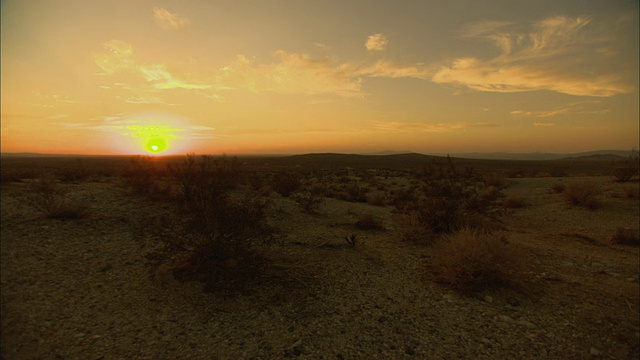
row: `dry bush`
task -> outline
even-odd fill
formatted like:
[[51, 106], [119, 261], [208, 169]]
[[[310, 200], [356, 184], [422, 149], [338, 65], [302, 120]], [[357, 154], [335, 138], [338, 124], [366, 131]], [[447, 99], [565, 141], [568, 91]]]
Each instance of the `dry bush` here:
[[590, 210], [593, 210], [601, 206], [601, 202], [597, 199], [601, 192], [595, 184], [589, 183], [571, 183], [566, 186], [564, 190], [564, 194], [567, 201], [570, 205], [584, 207]]
[[122, 173], [125, 185], [133, 190], [136, 194], [150, 194], [158, 189], [157, 182], [162, 175], [162, 171], [157, 163], [155, 158], [148, 156], [135, 156], [130, 159], [129, 164]]
[[29, 193], [26, 199], [27, 204], [42, 213], [48, 218], [63, 219], [81, 219], [88, 216], [88, 212], [86, 207], [74, 203], [69, 200], [67, 194], [57, 183], [55, 178], [44, 173], [41, 177], [29, 184]]
[[359, 218], [355, 223], [355, 228], [362, 230], [384, 230], [384, 226], [382, 220], [372, 214], [366, 213], [368, 214], [362, 214]]
[[504, 203], [505, 207], [512, 209], [525, 207], [527, 205], [526, 201], [522, 198], [518, 197], [509, 197], [504, 200]]
[[284, 197], [288, 197], [296, 191], [300, 189], [302, 185], [302, 177], [300, 173], [290, 170], [282, 170], [275, 174], [271, 182], [271, 186], [273, 190]]
[[408, 240], [416, 240], [429, 241], [433, 239], [434, 235], [450, 233], [467, 227], [480, 228], [492, 228], [497, 227], [497, 212], [493, 209], [497, 198], [502, 196], [501, 192], [494, 186], [486, 188], [473, 175], [473, 171], [459, 172], [449, 158], [447, 163], [433, 166], [428, 170], [418, 174], [424, 185], [417, 191], [412, 191], [411, 196], [418, 199], [410, 202], [397, 202], [396, 206], [400, 212], [404, 214], [406, 232], [403, 237]]
[[324, 202], [324, 198], [318, 194], [311, 191], [305, 191], [299, 192], [291, 196], [298, 204], [304, 212], [311, 214], [317, 212], [320, 208]]
[[502, 175], [497, 173], [488, 173], [483, 175], [483, 181], [486, 187], [494, 187], [499, 189], [503, 189], [507, 186], [507, 182], [506, 178]]
[[623, 191], [625, 194], [627, 198], [634, 199], [638, 199], [640, 190], [637, 184], [635, 185], [626, 185], [622, 187]]
[[435, 281], [450, 286], [458, 291], [469, 292], [480, 291], [490, 287], [516, 287], [522, 284], [523, 279], [523, 259], [518, 248], [508, 242], [503, 234], [482, 232], [470, 229], [463, 229], [458, 232], [445, 237], [436, 242], [432, 250], [434, 261], [428, 268]]
[[614, 170], [614, 176], [617, 182], [625, 182], [629, 181], [640, 174], [640, 161], [637, 149], [633, 149], [627, 160]]
[[565, 184], [561, 183], [557, 183], [559, 184], [555, 184], [550, 188], [550, 192], [553, 193], [559, 194], [564, 192], [565, 190]]
[[618, 227], [615, 234], [609, 237], [609, 242], [614, 244], [629, 245], [638, 246], [640, 243], [640, 233], [638, 229], [633, 229]]
[[238, 191], [238, 187], [245, 182], [237, 160], [224, 158], [216, 159], [209, 156], [196, 157], [190, 153], [183, 163], [170, 167], [169, 171], [175, 181], [181, 186], [183, 202], [186, 210], [167, 220], [146, 223], [154, 223], [154, 231], [140, 231], [142, 237], [154, 243], [156, 262], [172, 262], [172, 272], [176, 278], [184, 280], [195, 280], [203, 282], [206, 290], [243, 288], [257, 278], [264, 263], [262, 255], [256, 250], [256, 246], [268, 243], [273, 237], [275, 229], [270, 226], [266, 217], [266, 199], [253, 192]]

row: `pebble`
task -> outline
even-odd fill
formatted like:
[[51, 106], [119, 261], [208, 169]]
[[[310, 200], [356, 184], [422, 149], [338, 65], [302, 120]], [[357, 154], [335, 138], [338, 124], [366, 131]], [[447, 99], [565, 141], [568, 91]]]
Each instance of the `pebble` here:
[[597, 348], [593, 347], [592, 348], [591, 346], [590, 351], [591, 356], [597, 357], [598, 356], [601, 354], [599, 350]]
[[483, 298], [485, 302], [490, 303], [494, 302], [493, 301], [493, 298], [491, 296], [487, 295], [485, 296], [483, 297], [485, 298]]

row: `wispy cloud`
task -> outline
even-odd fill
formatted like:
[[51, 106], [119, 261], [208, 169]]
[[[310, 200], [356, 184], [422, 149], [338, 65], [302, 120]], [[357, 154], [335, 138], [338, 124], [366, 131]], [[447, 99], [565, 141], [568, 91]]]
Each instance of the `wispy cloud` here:
[[216, 138], [221, 135], [215, 133], [216, 129], [208, 126], [188, 124], [184, 121], [180, 121], [169, 119], [165, 119], [157, 116], [141, 117], [129, 114], [119, 114], [112, 116], [105, 116], [91, 119], [89, 122], [77, 123], [59, 123], [55, 125], [71, 128], [78, 128], [96, 131], [118, 134], [123, 136], [135, 138], [146, 138], [161, 137], [169, 139], [199, 139]]
[[589, 37], [585, 30], [592, 21], [590, 18], [579, 17], [575, 18], [556, 16], [533, 23], [528, 31], [517, 31], [517, 24], [508, 22], [484, 22], [473, 25], [466, 29], [463, 36], [469, 38], [489, 41], [499, 48], [499, 54], [487, 61], [476, 57], [458, 58], [443, 66], [433, 75], [432, 80], [437, 83], [455, 83], [479, 91], [502, 92], [517, 92], [539, 90], [548, 90], [577, 96], [611, 96], [632, 91], [633, 88], [610, 68], [601, 68], [596, 71], [582, 72], [578, 69], [590, 64], [589, 50], [597, 40]]
[[217, 89], [241, 89], [253, 91], [269, 91], [283, 93], [291, 93], [314, 94], [330, 93], [350, 97], [363, 95], [361, 88], [361, 80], [353, 75], [351, 66], [347, 64], [336, 64], [330, 56], [313, 57], [309, 54], [297, 53], [290, 53], [283, 50], [279, 50], [274, 53], [278, 61], [264, 64], [258, 64], [243, 55], [238, 55], [235, 63], [222, 68], [217, 76]]
[[383, 34], [380, 33], [368, 36], [365, 46], [369, 51], [380, 51], [385, 50], [388, 44], [388, 40], [386, 36]]
[[509, 113], [512, 115], [517, 116], [536, 117], [541, 118], [552, 117], [560, 115], [568, 115], [591, 114], [604, 114], [610, 111], [607, 109], [589, 109], [584, 106], [592, 104], [600, 102], [579, 102], [575, 103], [566, 104], [565, 106], [556, 108], [551, 110], [540, 110], [536, 111], [524, 110], [514, 110]]
[[548, 123], [536, 122], [532, 124], [537, 127], [551, 127], [557, 125], [554, 123]]
[[167, 9], [159, 7], [153, 7], [153, 17], [156, 23], [162, 28], [167, 29], [181, 30], [188, 26], [190, 22], [189, 19], [180, 17], [168, 11]]
[[375, 122], [373, 126], [373, 130], [384, 132], [412, 131], [427, 132], [442, 132], [458, 130], [462, 130], [468, 128], [470, 124], [464, 123], [432, 123], [410, 122]]
[[[174, 77], [164, 64], [139, 64], [135, 58], [133, 48], [129, 43], [117, 40], [111, 40], [104, 44], [104, 52], [94, 55], [94, 60], [97, 65], [105, 71], [101, 75], [114, 75], [118, 73], [125, 73], [132, 74], [139, 78], [143, 78], [148, 82], [153, 83], [152, 88], [159, 90], [176, 89], [199, 90], [211, 88], [212, 85], [187, 81]], [[118, 85], [118, 82], [113, 85]]]
[[373, 77], [402, 78], [407, 77], [421, 79], [428, 79], [433, 75], [433, 71], [423, 64], [399, 65], [387, 60], [377, 60], [374, 64], [363, 67], [356, 71], [356, 74], [361, 75], [365, 75]]

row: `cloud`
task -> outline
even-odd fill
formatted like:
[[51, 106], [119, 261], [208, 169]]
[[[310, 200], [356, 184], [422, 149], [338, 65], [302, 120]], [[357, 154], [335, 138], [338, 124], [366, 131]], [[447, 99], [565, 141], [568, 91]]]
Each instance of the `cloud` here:
[[143, 74], [147, 81], [152, 82], [156, 82], [153, 86], [157, 89], [172, 89], [176, 88], [187, 89], [206, 89], [211, 88], [211, 85], [201, 84], [190, 84], [180, 80], [174, 79], [172, 75], [167, 71], [165, 65], [155, 64], [143, 65], [139, 67], [140, 72]]
[[[596, 40], [585, 32], [592, 19], [580, 17], [574, 18], [556, 16], [533, 23], [527, 32], [517, 31], [517, 24], [508, 22], [484, 22], [472, 25], [463, 33], [463, 37], [491, 42], [499, 49], [498, 55], [488, 60], [475, 57], [458, 58], [439, 68], [431, 79], [437, 83], [454, 83], [477, 91], [500, 92], [518, 92], [540, 90], [546, 90], [578, 96], [599, 96], [606, 97], [632, 91], [633, 87], [625, 84], [622, 77], [616, 74], [614, 69], [602, 67], [598, 69], [592, 69], [596, 63], [590, 50]], [[586, 66], [590, 71], [579, 71]]]
[[386, 132], [409, 131], [432, 132], [441, 132], [458, 130], [462, 130], [471, 127], [466, 123], [432, 123], [410, 122], [376, 122], [374, 125], [374, 129], [378, 131]]
[[406, 77], [422, 79], [427, 79], [431, 77], [434, 72], [423, 65], [425, 64], [405, 65], [398, 65], [386, 60], [378, 60], [372, 65], [364, 67], [358, 70], [356, 74], [374, 77], [402, 78]]
[[537, 127], [549, 127], [557, 125], [554, 123], [547, 123], [535, 122], [533, 125]]
[[[117, 40], [111, 40], [104, 44], [104, 52], [99, 54], [94, 55], [94, 60], [97, 65], [105, 71], [102, 75], [114, 75], [120, 73], [125, 73], [132, 74], [147, 81], [153, 83], [153, 88], [158, 90], [175, 89], [209, 89], [212, 85], [194, 83], [176, 78], [169, 72], [164, 64], [138, 64], [135, 58], [133, 48], [129, 43]], [[113, 85], [118, 85], [122, 83], [116, 83]], [[101, 87], [106, 88], [103, 84]]]
[[604, 114], [610, 111], [607, 109], [594, 110], [584, 109], [583, 105], [586, 105], [600, 102], [580, 102], [576, 103], [567, 104], [563, 107], [560, 107], [552, 110], [538, 111], [533, 111], [515, 110], [510, 112], [511, 115], [517, 116], [536, 117], [540, 118], [553, 117], [559, 115], [567, 115], [590, 114]]
[[384, 34], [378, 33], [380, 34], [376, 34], [368, 36], [365, 46], [369, 51], [381, 51], [385, 49], [388, 44], [388, 40], [386, 36]]
[[185, 18], [178, 17], [177, 15], [170, 12], [167, 9], [158, 7], [153, 7], [153, 16], [156, 23], [162, 28], [167, 29], [181, 30], [188, 26], [190, 22], [189, 19]]
[[330, 56], [323, 56], [315, 58], [308, 54], [298, 53], [289, 53], [283, 50], [278, 50], [274, 54], [278, 61], [264, 64], [258, 64], [243, 55], [238, 55], [235, 63], [222, 68], [216, 78], [216, 89], [240, 89], [258, 92], [265, 91], [292, 94], [296, 93], [309, 94], [315, 94], [332, 93], [340, 96], [351, 97], [364, 95], [361, 90], [361, 79], [355, 76], [352, 71], [352, 67], [348, 64], [335, 64]]

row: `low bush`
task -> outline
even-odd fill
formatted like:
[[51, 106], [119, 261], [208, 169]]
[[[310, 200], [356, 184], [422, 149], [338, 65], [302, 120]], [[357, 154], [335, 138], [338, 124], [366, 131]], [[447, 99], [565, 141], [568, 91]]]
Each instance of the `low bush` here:
[[565, 184], [561, 183], [556, 183], [558, 184], [554, 184], [550, 189], [550, 192], [553, 193], [559, 194], [564, 192], [565, 190]]
[[321, 196], [310, 191], [306, 191], [302, 192], [298, 192], [291, 196], [298, 204], [304, 212], [311, 214], [317, 212], [320, 208], [324, 202], [324, 198]]
[[638, 151], [634, 148], [628, 158], [628, 159], [621, 164], [615, 169], [613, 174], [616, 181], [621, 182], [625, 182], [629, 181], [640, 174], [640, 161]]
[[432, 251], [434, 262], [427, 267], [436, 282], [441, 283], [463, 292], [472, 292], [479, 291], [492, 287], [517, 287], [522, 284], [524, 262], [519, 250], [514, 245], [510, 244], [502, 234], [482, 232], [470, 229], [463, 229], [443, 238], [434, 244]]
[[283, 170], [275, 173], [271, 182], [271, 186], [273, 190], [284, 197], [288, 197], [296, 191], [300, 189], [302, 185], [302, 176], [297, 172], [289, 170]]
[[48, 175], [44, 174], [40, 177], [28, 185], [29, 193], [27, 196], [27, 204], [42, 213], [48, 218], [63, 219], [81, 219], [88, 216], [88, 212], [86, 207], [74, 203], [69, 200], [67, 192], [57, 184], [56, 179]]
[[589, 183], [571, 183], [566, 186], [563, 192], [568, 203], [573, 206], [580, 206], [592, 210], [596, 209], [601, 206], [601, 204], [598, 198], [601, 192], [596, 185]]
[[384, 226], [382, 220], [372, 214], [366, 213], [368, 214], [362, 214], [359, 219], [355, 223], [355, 228], [362, 230], [384, 230]]
[[525, 207], [526, 206], [526, 202], [523, 198], [517, 197], [509, 197], [504, 200], [504, 203], [505, 207], [512, 209]]
[[266, 216], [266, 199], [250, 189], [243, 192], [240, 185], [247, 183], [236, 159], [216, 158], [205, 156], [198, 158], [191, 154], [182, 163], [168, 168], [173, 180], [180, 185], [185, 210], [172, 219], [153, 222], [147, 222], [155, 224], [151, 230], [138, 232], [149, 242], [155, 243], [153, 256], [158, 263], [170, 261], [173, 275], [181, 280], [195, 280], [203, 282], [205, 290], [212, 291], [217, 289], [230, 290], [239, 290], [258, 278], [265, 260], [256, 247], [272, 240], [275, 229], [269, 225]]
[[640, 243], [640, 233], [638, 229], [633, 229], [618, 227], [615, 234], [609, 237], [609, 241], [614, 244], [629, 245], [638, 246]]
[[638, 199], [640, 195], [640, 190], [637, 184], [633, 185], [626, 185], [622, 187], [623, 191], [625, 194], [627, 198], [634, 199]]

